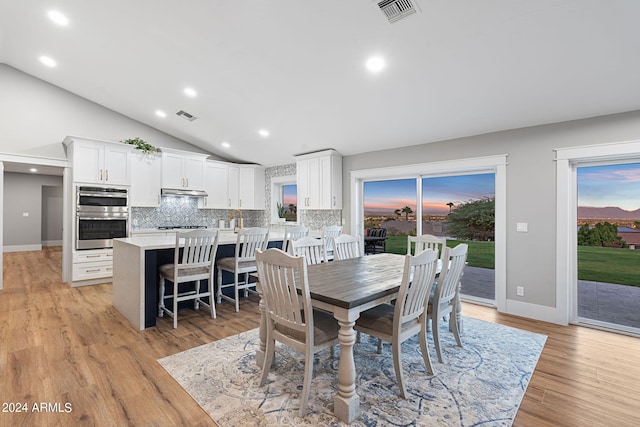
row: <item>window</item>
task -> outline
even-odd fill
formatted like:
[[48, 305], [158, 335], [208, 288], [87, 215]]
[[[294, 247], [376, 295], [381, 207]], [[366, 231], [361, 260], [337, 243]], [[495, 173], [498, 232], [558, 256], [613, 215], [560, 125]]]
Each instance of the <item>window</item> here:
[[288, 221], [297, 221], [297, 184], [286, 184], [281, 186], [281, 194], [280, 201], [282, 204], [284, 211], [284, 218]]
[[270, 216], [272, 225], [284, 222], [297, 222], [297, 188], [295, 176], [271, 177], [271, 212]]

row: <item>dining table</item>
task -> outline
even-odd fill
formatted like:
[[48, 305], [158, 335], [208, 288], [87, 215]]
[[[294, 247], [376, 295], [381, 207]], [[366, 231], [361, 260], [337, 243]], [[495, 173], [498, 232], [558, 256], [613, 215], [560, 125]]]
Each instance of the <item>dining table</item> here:
[[[327, 262], [308, 266], [307, 273], [312, 307], [332, 312], [339, 324], [340, 361], [338, 367], [338, 379], [337, 393], [334, 397], [334, 415], [341, 421], [349, 423], [359, 417], [360, 403], [355, 384], [356, 376], [353, 348], [356, 341], [355, 323], [361, 312], [381, 304], [389, 302], [397, 297], [403, 274], [405, 255], [381, 253], [351, 259]], [[262, 368], [266, 344], [266, 310], [262, 299], [260, 305], [261, 316], [260, 345], [256, 353], [256, 363]], [[438, 271], [442, 265], [439, 260]]]

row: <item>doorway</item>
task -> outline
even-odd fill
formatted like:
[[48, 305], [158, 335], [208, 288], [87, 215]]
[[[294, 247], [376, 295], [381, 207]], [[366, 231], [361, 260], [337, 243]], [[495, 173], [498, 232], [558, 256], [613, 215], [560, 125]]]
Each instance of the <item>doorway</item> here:
[[606, 163], [596, 165], [578, 164], [576, 172], [577, 180], [577, 283], [577, 316], [580, 323], [606, 324], [609, 328], [626, 327], [640, 329], [640, 163]]
[[[68, 174], [68, 162], [65, 160], [49, 159], [16, 155], [0, 155], [0, 256], [0, 269], [3, 265], [4, 251], [4, 247], [7, 242], [5, 232], [5, 207], [7, 206], [5, 194], [5, 173], [41, 174], [44, 175], [62, 177], [63, 187], [63, 199], [68, 196], [64, 192], [64, 183]], [[62, 206], [63, 212], [60, 213], [64, 224], [66, 215], [69, 215]], [[0, 273], [0, 290], [3, 290], [3, 283], [2, 276]], [[63, 253], [63, 276], [64, 274], [64, 259], [65, 257]], [[41, 224], [39, 220], [38, 225], [40, 229]], [[38, 212], [39, 217], [42, 212]], [[40, 192], [37, 193], [39, 198]]]

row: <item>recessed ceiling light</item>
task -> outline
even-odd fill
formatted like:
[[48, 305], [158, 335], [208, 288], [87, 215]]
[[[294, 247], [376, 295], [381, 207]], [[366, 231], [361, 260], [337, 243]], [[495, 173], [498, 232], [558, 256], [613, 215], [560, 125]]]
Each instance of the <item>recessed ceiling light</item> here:
[[232, 145], [228, 142], [225, 141], [221, 143], [222, 147], [226, 148], [230, 148], [231, 146]]
[[54, 67], [57, 65], [55, 60], [50, 57], [46, 56], [40, 56], [39, 60], [40, 60], [41, 63], [49, 67]]
[[197, 96], [197, 92], [192, 88], [190, 87], [186, 87], [184, 90], [184, 94], [190, 97], [195, 97]]
[[271, 134], [270, 133], [269, 131], [265, 129], [262, 129], [257, 132], [263, 137], [267, 137]]
[[34, 173], [38, 171], [36, 168], [30, 168], [30, 170], [29, 168], [30, 172]]
[[381, 71], [385, 68], [386, 64], [384, 58], [380, 56], [371, 56], [366, 62], [366, 68], [372, 73], [377, 73]]
[[155, 113], [158, 117], [165, 118], [167, 115], [164, 111], [158, 110], [156, 110]]
[[57, 24], [61, 26], [66, 26], [70, 23], [68, 19], [65, 15], [60, 12], [55, 10], [52, 10], [48, 12], [48, 16], [50, 20]]

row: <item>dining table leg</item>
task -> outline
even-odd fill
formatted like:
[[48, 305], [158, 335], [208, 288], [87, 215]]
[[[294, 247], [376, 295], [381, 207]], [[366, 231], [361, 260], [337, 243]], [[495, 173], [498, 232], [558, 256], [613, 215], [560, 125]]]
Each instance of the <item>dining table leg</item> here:
[[356, 341], [356, 332], [353, 327], [357, 318], [359, 313], [353, 314], [348, 311], [336, 310], [333, 316], [338, 320], [339, 326], [339, 333], [338, 338], [341, 350], [338, 371], [338, 392], [334, 399], [334, 413], [338, 419], [349, 424], [359, 416], [360, 402], [356, 390], [355, 384], [356, 374], [354, 359], [353, 348]]
[[266, 306], [262, 298], [260, 298], [259, 305], [260, 316], [259, 337], [259, 347], [256, 351], [256, 365], [261, 368], [263, 367], [266, 347], [266, 327], [267, 319]]

